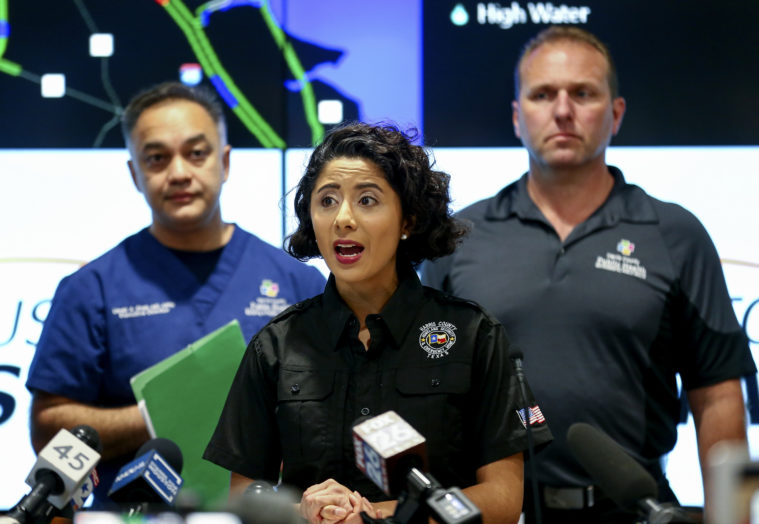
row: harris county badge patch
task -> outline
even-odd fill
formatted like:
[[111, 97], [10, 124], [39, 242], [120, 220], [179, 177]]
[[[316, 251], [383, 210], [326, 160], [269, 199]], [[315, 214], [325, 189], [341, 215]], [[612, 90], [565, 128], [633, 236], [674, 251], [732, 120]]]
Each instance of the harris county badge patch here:
[[456, 343], [455, 326], [448, 322], [432, 322], [424, 325], [419, 328], [421, 332], [419, 339], [420, 346], [427, 354], [429, 358], [440, 358], [448, 355], [451, 348]]

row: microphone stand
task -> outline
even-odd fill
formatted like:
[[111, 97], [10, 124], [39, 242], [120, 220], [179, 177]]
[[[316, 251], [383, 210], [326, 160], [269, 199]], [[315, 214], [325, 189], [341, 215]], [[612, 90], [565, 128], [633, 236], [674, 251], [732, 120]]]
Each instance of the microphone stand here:
[[520, 357], [514, 356], [512, 359], [515, 369], [515, 374], [519, 383], [523, 406], [525, 414], [525, 421], [528, 449], [528, 457], [530, 472], [530, 478], [533, 506], [535, 524], [542, 524], [542, 515], [539, 488], [537, 478], [537, 470], [534, 457], [535, 453], [534, 448], [534, 443], [530, 419], [530, 408], [527, 395], [522, 360]]
[[699, 521], [688, 515], [687, 512], [680, 507], [667, 503], [661, 504], [651, 498], [647, 498], [638, 503], [640, 510], [644, 513], [646, 520], [646, 524], [680, 524], [695, 523]]

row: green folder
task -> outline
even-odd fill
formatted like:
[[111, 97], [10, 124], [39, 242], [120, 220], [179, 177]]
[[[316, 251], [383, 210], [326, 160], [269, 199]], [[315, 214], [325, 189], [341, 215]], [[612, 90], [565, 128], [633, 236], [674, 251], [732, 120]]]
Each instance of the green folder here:
[[229, 471], [203, 459], [202, 455], [216, 426], [233, 379], [241, 361], [246, 345], [238, 321], [234, 320], [176, 353], [131, 378], [131, 385], [152, 437], [165, 437], [175, 442], [181, 449], [184, 463], [181, 475], [184, 481], [180, 494], [193, 497], [205, 509], [214, 509], [228, 498], [230, 475]]

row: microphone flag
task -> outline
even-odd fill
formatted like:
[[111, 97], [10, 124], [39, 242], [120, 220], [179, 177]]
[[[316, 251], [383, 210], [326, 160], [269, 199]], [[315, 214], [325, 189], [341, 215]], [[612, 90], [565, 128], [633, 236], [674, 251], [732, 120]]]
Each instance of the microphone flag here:
[[25, 482], [33, 488], [38, 482], [37, 476], [46, 470], [56, 472], [63, 485], [63, 489], [56, 494], [48, 497], [48, 502], [57, 508], [62, 509], [71, 499], [73, 495], [79, 491], [89, 478], [90, 473], [102, 456], [72, 433], [65, 429], [61, 429], [38, 454], [37, 461], [27, 477]]
[[[156, 450], [151, 450], [135, 459], [121, 468], [109, 492], [109, 497], [116, 502], [122, 502], [120, 494], [124, 496], [132, 491], [123, 487], [130, 487], [135, 483], [144, 483], [148, 485], [151, 491], [159, 496], [161, 500], [167, 504], [172, 505], [183, 482], [181, 477]], [[129, 499], [124, 502], [133, 502]]]
[[391, 497], [400, 488], [396, 485], [405, 479], [405, 465], [410, 465], [412, 460], [426, 463], [426, 442], [424, 437], [392, 410], [379, 415], [354, 426], [353, 433], [355, 460], [357, 467], [382, 490]]

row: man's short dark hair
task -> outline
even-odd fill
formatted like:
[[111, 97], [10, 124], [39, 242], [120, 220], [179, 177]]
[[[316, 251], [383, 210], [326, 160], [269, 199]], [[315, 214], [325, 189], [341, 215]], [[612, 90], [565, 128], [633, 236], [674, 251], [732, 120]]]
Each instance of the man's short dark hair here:
[[297, 186], [295, 197], [295, 211], [298, 222], [298, 229], [286, 239], [285, 249], [300, 261], [320, 256], [310, 215], [311, 196], [317, 179], [327, 164], [336, 158], [361, 158], [373, 162], [381, 169], [390, 185], [399, 197], [403, 215], [409, 225], [409, 237], [399, 243], [397, 258], [399, 263], [404, 261], [417, 264], [426, 259], [433, 259], [452, 253], [461, 238], [466, 232], [466, 227], [450, 214], [449, 175], [432, 169], [434, 163], [423, 147], [413, 144], [416, 132], [404, 133], [392, 124], [373, 125], [354, 122], [335, 128], [328, 133], [320, 145], [316, 147], [311, 156], [304, 175]]
[[223, 109], [214, 92], [205, 86], [188, 86], [178, 82], [165, 82], [144, 90], [135, 95], [128, 104], [121, 117], [121, 123], [122, 133], [126, 144], [129, 144], [131, 133], [135, 126], [138, 119], [146, 109], [161, 103], [172, 100], [185, 100], [197, 103], [204, 108], [220, 130], [222, 142], [226, 142], [226, 123]]
[[565, 41], [578, 42], [588, 44], [600, 52], [606, 59], [608, 66], [607, 79], [612, 99], [619, 96], [619, 86], [616, 67], [608, 47], [599, 39], [589, 31], [573, 26], [552, 26], [540, 32], [525, 44], [514, 69], [515, 99], [519, 99], [520, 87], [520, 69], [527, 56], [543, 44]]

